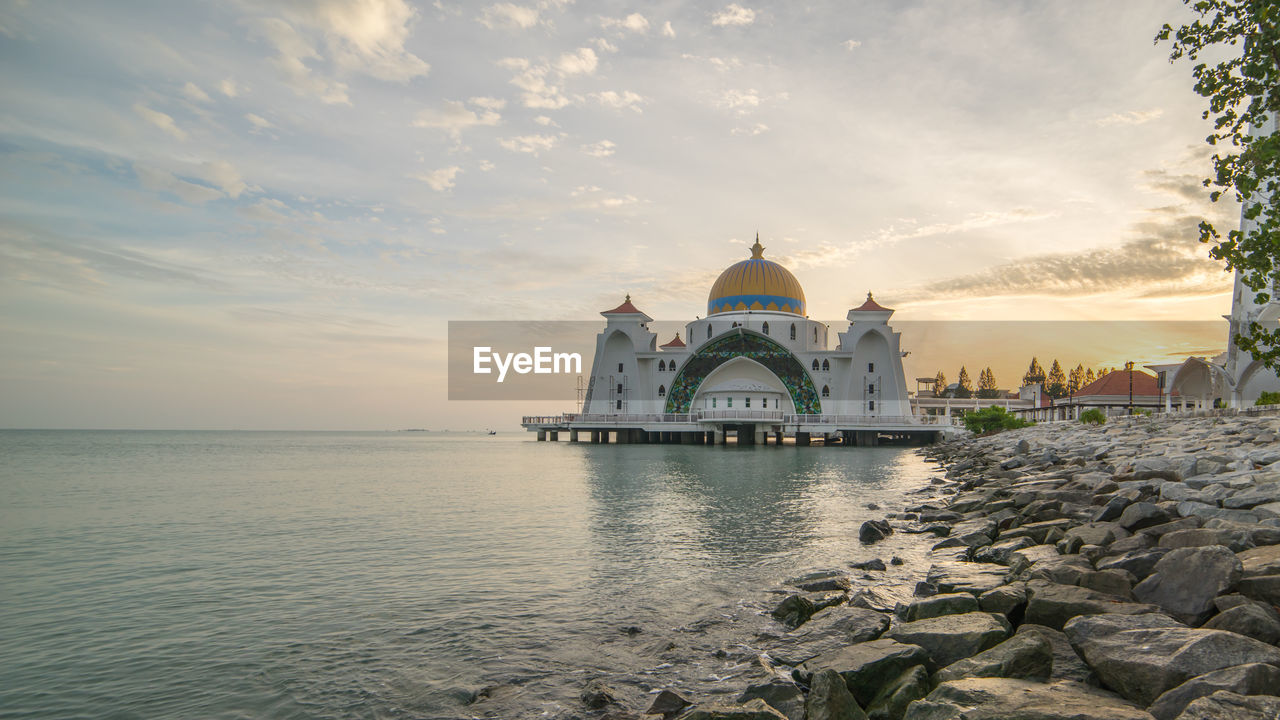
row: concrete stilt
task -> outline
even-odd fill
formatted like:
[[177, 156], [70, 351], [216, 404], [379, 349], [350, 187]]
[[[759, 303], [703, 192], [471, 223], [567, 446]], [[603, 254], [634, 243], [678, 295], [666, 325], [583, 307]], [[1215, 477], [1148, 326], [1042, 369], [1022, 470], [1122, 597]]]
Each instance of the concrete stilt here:
[[782, 446], [784, 443], [784, 434], [780, 429], [774, 432], [775, 438], [775, 446]]
[[577, 430], [569, 430], [569, 440], [571, 443], [575, 443], [579, 442], [579, 434]]
[[550, 431], [548, 437], [550, 441], [554, 442], [558, 441], [558, 431]]
[[727, 435], [726, 430], [720, 429], [712, 431], [714, 435], [714, 444], [719, 445], [727, 445]]
[[537, 430], [537, 441], [541, 442], [546, 441], [547, 437], [547, 432], [544, 430]]

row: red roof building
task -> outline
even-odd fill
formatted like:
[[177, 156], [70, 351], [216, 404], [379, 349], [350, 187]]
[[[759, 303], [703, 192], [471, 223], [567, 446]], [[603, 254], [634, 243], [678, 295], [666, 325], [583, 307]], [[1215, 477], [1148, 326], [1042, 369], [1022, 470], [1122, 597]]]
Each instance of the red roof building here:
[[678, 332], [677, 332], [673, 340], [660, 346], [662, 348], [682, 348], [686, 347], [686, 343], [682, 341]]

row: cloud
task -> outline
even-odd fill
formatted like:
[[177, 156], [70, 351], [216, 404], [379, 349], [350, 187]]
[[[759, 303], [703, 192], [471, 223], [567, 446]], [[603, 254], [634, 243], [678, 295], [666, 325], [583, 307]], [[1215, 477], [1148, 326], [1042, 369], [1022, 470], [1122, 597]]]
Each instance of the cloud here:
[[[412, 123], [416, 127], [438, 129], [444, 130], [456, 139], [464, 129], [476, 126], [496, 126], [502, 118], [499, 113], [491, 109], [483, 109], [478, 113], [466, 107], [461, 101], [445, 101], [442, 108], [425, 109], [419, 112]], [[470, 102], [483, 108], [487, 105], [491, 107], [497, 102], [490, 98], [472, 98]]]
[[296, 21], [319, 30], [323, 35], [331, 55], [341, 68], [366, 74], [385, 81], [404, 83], [416, 77], [428, 74], [431, 66], [405, 48], [417, 11], [404, 0], [361, 0], [354, 2], [343, 0], [315, 0], [292, 6], [290, 14]]
[[538, 124], [544, 126], [552, 126], [556, 125], [553, 119], [544, 115], [540, 115], [533, 118], [533, 121]]
[[744, 26], [753, 23], [755, 19], [755, 11], [744, 7], [735, 3], [727, 5], [724, 9], [714, 15], [712, 21], [713, 25], [718, 26]]
[[672, 38], [676, 37], [676, 33], [670, 21], [666, 21], [663, 26], [662, 31], [662, 35], [666, 37]]
[[739, 136], [756, 136], [768, 131], [769, 127], [762, 123], [757, 123], [749, 127], [744, 127], [734, 128], [731, 132], [732, 135]]
[[708, 62], [719, 71], [725, 71], [742, 67], [743, 63], [739, 57], [732, 57], [727, 59], [718, 57], [705, 57], [687, 53], [682, 55], [682, 59]]
[[468, 102], [476, 106], [492, 110], [500, 110], [504, 108], [506, 104], [506, 100], [504, 99], [481, 96], [469, 98]]
[[602, 19], [601, 24], [605, 29], [616, 29], [638, 33], [646, 33], [650, 25], [649, 21], [640, 13], [633, 13], [623, 18], [606, 18]]
[[178, 140], [186, 140], [188, 134], [179, 128], [174, 120], [170, 115], [152, 109], [140, 103], [135, 103], [132, 107], [133, 111], [140, 117]]
[[500, 3], [485, 8], [478, 19], [480, 23], [491, 29], [502, 27], [517, 29], [526, 29], [536, 26], [539, 22], [539, 9], [521, 6], [510, 3]]
[[197, 176], [222, 190], [229, 197], [237, 199], [248, 187], [241, 177], [239, 173], [230, 163], [221, 160], [204, 162], [197, 170]]
[[843, 47], [850, 51], [862, 46], [862, 42], [854, 39], [850, 39], [842, 43]]
[[543, 151], [552, 149], [558, 142], [559, 138], [551, 135], [538, 135], [534, 134], [509, 138], [503, 138], [498, 141], [500, 146], [510, 151], [531, 154], [537, 156]]
[[240, 92], [240, 88], [232, 78], [226, 78], [219, 83], [219, 91], [226, 96], [230, 98], [236, 97]]
[[740, 115], [745, 114], [760, 105], [761, 99], [755, 89], [742, 90], [730, 89], [724, 91], [716, 101], [716, 105], [722, 108], [734, 110]]
[[1232, 281], [1219, 262], [1209, 258], [1204, 246], [1198, 241], [1200, 216], [1180, 215], [1170, 220], [1144, 223], [1134, 226], [1140, 236], [1115, 247], [1094, 249], [1081, 253], [1061, 253], [1037, 255], [1018, 259], [980, 272], [929, 283], [912, 294], [915, 299], [934, 299], [1023, 295], [1077, 296], [1125, 291], [1144, 297], [1165, 297], [1225, 291]]
[[192, 82], [188, 81], [182, 88], [182, 94], [193, 101], [205, 103], [211, 102], [211, 99], [207, 93]]
[[594, 38], [592, 41], [601, 52], [617, 53], [618, 47], [605, 38]]
[[608, 193], [598, 186], [580, 186], [573, 189], [570, 193], [570, 197], [577, 198], [583, 207], [598, 209], [615, 210], [634, 205], [640, 202], [638, 198], [633, 195], [616, 195]]
[[594, 157], [601, 158], [609, 156], [614, 154], [616, 147], [615, 143], [608, 140], [602, 140], [602, 141], [588, 145], [583, 146], [583, 152]]
[[619, 109], [630, 109], [636, 112], [643, 112], [639, 105], [646, 100], [638, 94], [630, 91], [624, 91], [620, 93], [615, 91], [604, 91], [597, 93], [592, 93], [591, 97], [603, 106]]
[[254, 113], [246, 113], [243, 117], [254, 126], [255, 131], [270, 129], [274, 127], [272, 123], [266, 119]]
[[890, 243], [926, 237], [959, 233], [1016, 223], [1040, 220], [1055, 217], [1058, 213], [1039, 211], [1029, 208], [1017, 208], [1010, 210], [974, 212], [957, 221], [937, 223], [900, 229], [893, 227], [880, 231], [875, 241], [878, 244]]
[[314, 46], [288, 23], [279, 18], [261, 18], [253, 24], [253, 29], [275, 47], [277, 53], [271, 62], [281, 73], [284, 79], [298, 94], [315, 96], [327, 104], [350, 104], [346, 83], [314, 75], [305, 62], [320, 57]]
[[1208, 191], [1203, 184], [1202, 176], [1191, 174], [1179, 174], [1171, 173], [1166, 170], [1160, 169], [1144, 171], [1143, 176], [1147, 187], [1153, 190], [1168, 193], [1184, 200], [1195, 202], [1202, 202], [1208, 199]]
[[216, 189], [181, 179], [166, 170], [134, 162], [133, 168], [139, 182], [143, 187], [153, 191], [166, 193], [176, 196], [188, 204], [199, 205], [223, 197], [223, 193]]
[[413, 178], [424, 182], [435, 191], [442, 192], [451, 189], [456, 185], [455, 181], [456, 177], [461, 171], [460, 167], [456, 166], [450, 166], [429, 172], [412, 175]]
[[1163, 109], [1155, 109], [1146, 111], [1130, 111], [1122, 113], [1115, 113], [1105, 117], [1096, 120], [1096, 124], [1100, 126], [1123, 125], [1140, 125], [1159, 118], [1163, 113]]
[[522, 102], [525, 107], [537, 109], [559, 109], [569, 104], [568, 98], [563, 95], [559, 87], [548, 83], [546, 78], [550, 70], [548, 65], [534, 65], [524, 58], [504, 58], [497, 64], [516, 73], [509, 82], [522, 90]]
[[291, 219], [287, 213], [288, 207], [282, 201], [272, 198], [263, 198], [255, 204], [237, 209], [238, 214], [253, 220], [278, 224], [286, 223]]
[[562, 54], [555, 64], [556, 69], [563, 75], [584, 74], [593, 74], [597, 67], [598, 60], [594, 51], [589, 48], [579, 48], [576, 52]]
[[226, 284], [197, 269], [168, 261], [126, 247], [112, 246], [100, 240], [84, 240], [63, 236], [43, 228], [28, 228], [9, 226], [0, 229], [0, 277], [16, 277], [29, 284], [45, 284], [80, 293], [91, 287], [105, 285], [99, 274], [107, 274], [126, 279], [131, 284], [136, 281], [166, 283], [210, 289], [225, 289]]

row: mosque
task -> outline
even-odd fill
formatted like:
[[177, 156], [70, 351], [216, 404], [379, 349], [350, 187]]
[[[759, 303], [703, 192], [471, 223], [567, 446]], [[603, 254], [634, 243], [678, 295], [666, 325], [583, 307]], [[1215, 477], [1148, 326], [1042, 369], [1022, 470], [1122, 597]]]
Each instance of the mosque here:
[[848, 328], [837, 333], [832, 350], [829, 326], [808, 318], [805, 295], [799, 281], [783, 266], [766, 258], [758, 236], [749, 257], [724, 269], [709, 291], [706, 317], [686, 323], [684, 331], [662, 344], [648, 325], [652, 320], [627, 297], [621, 305], [601, 313], [607, 323], [598, 338], [580, 414], [524, 418], [524, 427], [550, 440], [567, 431], [572, 442], [587, 434], [591, 442], [664, 442], [695, 443], [782, 444], [787, 437], [802, 445], [817, 439], [851, 445], [872, 445], [887, 441], [928, 442], [953, 429], [932, 419], [912, 415], [902, 361], [899, 335], [888, 323], [894, 311], [877, 303], [869, 291], [864, 303], [848, 311]]

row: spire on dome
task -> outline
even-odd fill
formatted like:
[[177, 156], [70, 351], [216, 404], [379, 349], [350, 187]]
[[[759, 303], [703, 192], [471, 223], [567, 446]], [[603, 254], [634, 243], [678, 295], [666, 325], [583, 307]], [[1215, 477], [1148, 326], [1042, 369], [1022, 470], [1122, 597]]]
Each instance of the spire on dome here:
[[751, 249], [752, 255], [752, 259], [762, 259], [764, 248], [760, 243], [758, 231], [757, 231], [755, 242]]
[[686, 344], [681, 339], [678, 331], [675, 335], [674, 339], [665, 344], [661, 345], [662, 348], [679, 348], [686, 347]]
[[875, 312], [890, 310], [878, 304], [874, 299], [871, 291], [868, 291], [866, 301], [860, 306], [854, 309], [853, 312], [864, 312], [868, 311]]

